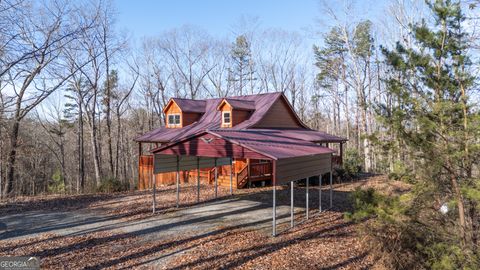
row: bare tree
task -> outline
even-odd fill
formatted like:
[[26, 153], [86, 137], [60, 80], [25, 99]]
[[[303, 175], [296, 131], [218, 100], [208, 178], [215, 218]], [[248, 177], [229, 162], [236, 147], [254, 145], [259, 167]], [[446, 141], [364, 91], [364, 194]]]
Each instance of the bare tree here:
[[204, 83], [207, 75], [212, 70], [214, 66], [209, 66], [206, 57], [210, 48], [209, 45], [210, 36], [202, 30], [187, 26], [183, 26], [182, 28], [173, 30], [162, 35], [158, 42], [159, 47], [168, 57], [168, 62], [175, 68], [173, 73], [174, 87], [178, 96], [180, 95], [187, 96], [194, 99], [198, 97], [199, 91]]
[[[14, 103], [12, 110], [12, 123], [9, 129], [10, 143], [10, 150], [7, 163], [7, 180], [5, 184], [4, 195], [12, 192], [14, 188], [16, 155], [20, 124], [27, 114], [52, 93], [61, 87], [74, 74], [65, 68], [64, 51], [67, 44], [71, 42], [93, 26], [93, 21], [84, 21], [78, 24], [70, 24], [70, 18], [75, 17], [80, 11], [78, 6], [58, 1], [42, 3], [31, 3], [27, 6], [23, 6], [19, 15], [23, 16], [11, 22], [11, 38], [24, 45], [4, 54], [31, 55], [31, 57], [20, 57], [15, 61], [11, 61], [7, 64], [3, 64], [2, 79], [7, 82], [13, 93], [10, 97]], [[81, 67], [87, 63], [80, 63]]]

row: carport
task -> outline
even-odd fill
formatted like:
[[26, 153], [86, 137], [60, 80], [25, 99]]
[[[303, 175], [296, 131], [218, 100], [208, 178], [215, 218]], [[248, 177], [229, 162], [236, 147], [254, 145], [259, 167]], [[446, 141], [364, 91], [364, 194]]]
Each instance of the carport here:
[[[215, 168], [215, 198], [217, 198], [217, 166], [232, 165], [232, 159], [246, 158], [267, 160], [272, 163], [272, 182], [273, 196], [272, 219], [272, 235], [276, 237], [276, 186], [290, 183], [291, 191], [291, 227], [294, 226], [293, 212], [294, 208], [294, 182], [299, 180], [306, 179], [306, 218], [309, 219], [309, 182], [312, 177], [319, 177], [320, 193], [319, 211], [322, 212], [321, 193], [322, 174], [330, 173], [330, 207], [332, 207], [332, 154], [334, 150], [310, 142], [289, 137], [272, 135], [266, 136], [262, 133], [251, 130], [208, 130], [169, 144], [162, 146], [151, 151], [154, 155], [154, 173], [176, 172], [176, 181], [177, 207], [179, 207], [180, 182], [179, 177], [181, 171], [197, 169], [197, 202], [199, 201], [200, 185], [200, 168]], [[233, 176], [230, 172], [230, 194], [233, 194], [232, 182]], [[153, 186], [153, 210], [155, 213], [155, 186]]]

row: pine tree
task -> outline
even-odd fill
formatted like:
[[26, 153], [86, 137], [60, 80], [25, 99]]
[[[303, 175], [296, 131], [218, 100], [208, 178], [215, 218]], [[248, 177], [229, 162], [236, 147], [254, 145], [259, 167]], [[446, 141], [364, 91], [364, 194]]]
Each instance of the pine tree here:
[[112, 138], [112, 118], [111, 114], [112, 106], [112, 101], [118, 98], [117, 96], [118, 86], [118, 72], [115, 70], [111, 70], [108, 76], [104, 83], [103, 92], [103, 103], [105, 110], [105, 115], [107, 127], [107, 136], [108, 156], [110, 173], [110, 177], [113, 177], [114, 173], [114, 164]]
[[[241, 35], [236, 38], [236, 42], [232, 45], [231, 56], [233, 63], [233, 67], [230, 71], [230, 75], [228, 80], [234, 82], [235, 89], [238, 95], [244, 95], [244, 89], [248, 82], [252, 83], [257, 78], [254, 78], [254, 68], [250, 44], [247, 39], [246, 35]], [[250, 90], [253, 91], [253, 89]]]
[[[478, 110], [474, 108], [470, 93], [475, 79], [470, 70], [471, 64], [468, 53], [467, 32], [461, 27], [464, 19], [459, 2], [439, 1], [428, 3], [435, 21], [432, 27], [425, 22], [412, 26], [412, 35], [416, 45], [409, 49], [398, 42], [395, 50], [382, 49], [392, 75], [387, 81], [387, 90], [394, 98], [394, 104], [379, 106], [378, 110], [383, 124], [393, 138], [402, 142], [403, 150], [411, 161], [407, 165], [412, 173], [413, 188], [411, 192], [401, 197], [399, 202], [385, 206], [381, 209], [383, 225], [388, 224], [404, 231], [401, 243], [404, 252], [412, 255], [417, 264], [423, 263], [423, 267], [443, 269], [475, 268], [480, 266], [478, 248], [479, 219], [477, 206], [480, 201], [480, 182], [478, 173], [480, 126]], [[387, 140], [384, 146], [390, 147], [395, 144]], [[398, 256], [398, 260], [406, 259], [406, 256]], [[405, 261], [398, 261], [399, 265], [405, 265]], [[392, 245], [383, 239], [385, 246]]]
[[81, 78], [77, 80], [73, 80], [67, 85], [66, 89], [66, 93], [65, 97], [67, 101], [65, 105], [65, 113], [66, 118], [77, 122], [77, 159], [78, 163], [76, 189], [77, 193], [83, 192], [85, 187], [85, 154], [84, 131], [84, 100], [88, 93], [88, 89], [86, 84]]
[[339, 89], [341, 79], [345, 85], [345, 79], [343, 75], [345, 74], [345, 62], [344, 55], [346, 50], [344, 42], [341, 37], [341, 30], [337, 27], [333, 27], [329, 33], [325, 37], [323, 47], [314, 46], [313, 48], [316, 62], [315, 64], [319, 70], [316, 77], [316, 80], [321, 90], [325, 89], [330, 97], [331, 95], [333, 106], [333, 122], [335, 133], [339, 134], [340, 124], [340, 105], [347, 91], [342, 91]]

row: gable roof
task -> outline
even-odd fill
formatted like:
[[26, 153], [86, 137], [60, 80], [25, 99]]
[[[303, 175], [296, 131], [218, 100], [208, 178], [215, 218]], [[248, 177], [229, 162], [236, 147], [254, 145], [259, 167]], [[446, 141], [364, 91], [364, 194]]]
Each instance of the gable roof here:
[[[178, 140], [205, 130], [208, 129], [219, 129], [221, 124], [221, 112], [216, 109], [218, 105], [223, 99], [221, 98], [205, 99], [205, 112], [198, 121], [182, 128], [176, 128], [174, 129], [163, 126], [148, 132], [136, 138], [135, 141], [142, 142], [161, 142], [163, 143]], [[275, 93], [268, 93], [234, 97], [234, 99], [253, 102], [255, 106], [255, 110], [251, 113], [250, 118], [233, 127], [235, 129], [241, 129], [248, 128], [262, 119], [274, 102], [283, 94], [277, 92]]]
[[255, 102], [253, 101], [248, 100], [244, 100], [229, 98], [223, 98], [218, 107], [217, 106], [217, 111], [224, 103], [228, 103], [234, 110], [240, 110], [251, 111], [255, 110]]
[[169, 107], [170, 107], [173, 102], [178, 105], [182, 112], [203, 113], [205, 113], [206, 101], [204, 100], [196, 100], [180, 98], [171, 98], [163, 110], [164, 114]]
[[[269, 131], [271, 135], [294, 138], [314, 142], [339, 142], [346, 141], [346, 139], [331, 135], [323, 132], [311, 130], [302, 122], [295, 113], [293, 113], [299, 124], [305, 128], [291, 129], [252, 129], [269, 111], [275, 102], [282, 98], [289, 106], [293, 112], [291, 105], [286, 98], [280, 91], [273, 93], [266, 93], [262, 94], [232, 97], [227, 99], [238, 101], [243, 104], [254, 104], [254, 109], [248, 119], [227, 130], [254, 130], [265, 133]], [[208, 130], [225, 130], [221, 128], [221, 112], [217, 110], [218, 105], [224, 100], [223, 98], [205, 99], [204, 112], [198, 121], [182, 128], [167, 128], [163, 126], [148, 132], [136, 138], [135, 141], [140, 142], [167, 143], [172, 142], [186, 138]], [[189, 104], [180, 102], [185, 106], [189, 106]], [[184, 99], [170, 99], [175, 101]]]

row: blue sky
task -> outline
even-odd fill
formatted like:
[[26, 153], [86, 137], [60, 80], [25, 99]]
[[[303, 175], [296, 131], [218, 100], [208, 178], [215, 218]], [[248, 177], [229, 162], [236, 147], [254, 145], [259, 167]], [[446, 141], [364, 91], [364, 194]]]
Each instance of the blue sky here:
[[[167, 30], [187, 24], [199, 26], [214, 36], [229, 36], [232, 32], [232, 28], [239, 20], [240, 16], [258, 17], [261, 28], [279, 28], [292, 31], [302, 31], [306, 29], [323, 28], [315, 22], [322, 17], [320, 0], [198, 0], [115, 0], [118, 16], [118, 25], [120, 29], [127, 29], [136, 39], [145, 36], [153, 36]], [[374, 18], [385, 6], [385, 2], [370, 0], [357, 1], [356, 12], [362, 16]], [[335, 1], [331, 0], [330, 5], [335, 8], [342, 8], [342, 1]]]

